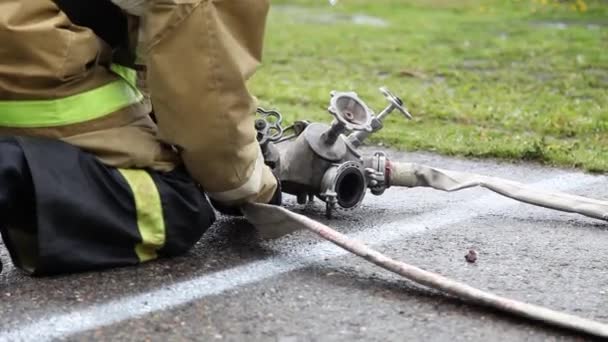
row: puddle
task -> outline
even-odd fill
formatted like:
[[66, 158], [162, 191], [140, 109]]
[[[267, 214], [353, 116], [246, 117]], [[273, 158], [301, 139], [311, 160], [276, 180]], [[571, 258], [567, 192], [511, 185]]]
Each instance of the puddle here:
[[478, 71], [492, 71], [496, 70], [497, 67], [495, 63], [494, 64], [491, 60], [483, 59], [464, 59], [460, 65], [460, 68], [467, 70]]
[[534, 26], [552, 29], [559, 30], [565, 30], [571, 27], [583, 27], [589, 30], [598, 30], [604, 27], [604, 26], [608, 26], [608, 22], [602, 21], [589, 22], [577, 21], [574, 20], [570, 21], [537, 21], [530, 23]]
[[302, 23], [325, 24], [348, 24], [348, 23], [356, 25], [378, 27], [385, 27], [390, 26], [388, 22], [382, 18], [371, 16], [364, 14], [353, 14], [333, 13], [330, 7], [325, 11], [315, 8], [311, 8], [289, 5], [276, 5], [271, 8], [271, 12], [276, 15], [288, 16], [295, 22]]
[[583, 73], [588, 76], [596, 79], [599, 84], [598, 85], [602, 87], [608, 87], [608, 69], [594, 68], [590, 68], [585, 70], [584, 69]]
[[563, 30], [567, 29], [569, 25], [563, 22], [546, 22], [544, 23], [539, 23], [539, 26], [543, 26], [543, 27], [555, 29], [559, 30]]
[[357, 25], [366, 25], [371, 26], [384, 27], [388, 26], [388, 23], [384, 20], [380, 18], [359, 14], [355, 15], [354, 14], [351, 18], [352, 22]]

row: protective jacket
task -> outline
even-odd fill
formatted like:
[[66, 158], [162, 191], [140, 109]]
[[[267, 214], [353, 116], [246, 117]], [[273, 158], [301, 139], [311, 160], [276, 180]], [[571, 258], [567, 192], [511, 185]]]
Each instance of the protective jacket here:
[[[275, 192], [277, 184], [270, 170], [265, 166], [255, 136], [253, 117], [255, 103], [245, 84], [260, 61], [265, 19], [269, 3], [258, 0], [228, 1], [179, 0], [115, 1], [123, 10], [106, 0], [81, 1], [73, 0], [6, 0], [0, 3], [0, 114], [0, 134], [37, 136], [60, 139], [95, 155], [106, 165], [123, 168], [144, 168], [169, 172], [182, 160], [189, 172], [213, 199], [228, 204], [236, 204], [248, 201], [268, 202]], [[157, 126], [150, 117], [150, 107], [141, 91], [151, 97]], [[137, 81], [134, 72], [128, 68], [139, 69]]]

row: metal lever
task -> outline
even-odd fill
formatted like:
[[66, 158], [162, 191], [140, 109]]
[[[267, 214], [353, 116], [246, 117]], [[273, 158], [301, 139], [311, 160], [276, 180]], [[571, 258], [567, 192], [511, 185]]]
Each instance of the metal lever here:
[[372, 128], [372, 132], [362, 131], [353, 132], [348, 137], [348, 141], [352, 146], [356, 148], [360, 146], [367, 137], [383, 128], [383, 124], [382, 123], [385, 118], [396, 109], [400, 112], [407, 118], [411, 120], [412, 116], [404, 106], [402, 100], [398, 97], [394, 95], [385, 87], [378, 88], [389, 103], [389, 105], [383, 109], [380, 113], [372, 118], [370, 123]]
[[380, 113], [375, 118], [382, 121], [384, 117], [391, 113], [392, 111], [396, 109], [401, 112], [404, 116], [410, 120], [413, 118], [411, 114], [408, 111], [403, 105], [403, 101], [398, 97], [394, 95], [385, 87], [378, 88], [385, 97], [390, 104]]

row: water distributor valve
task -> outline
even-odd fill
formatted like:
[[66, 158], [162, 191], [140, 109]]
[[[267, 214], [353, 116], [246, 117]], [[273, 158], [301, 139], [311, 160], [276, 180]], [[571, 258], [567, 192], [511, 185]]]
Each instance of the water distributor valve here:
[[[386, 159], [382, 152], [375, 153], [372, 157], [363, 158], [357, 149], [367, 137], [381, 129], [383, 120], [396, 109], [410, 119], [411, 116], [403, 106], [403, 102], [386, 88], [379, 89], [390, 104], [377, 115], [353, 92], [344, 92], [332, 91], [328, 111], [334, 118], [330, 125], [322, 123], [310, 123], [306, 121], [298, 121], [283, 130], [278, 124], [283, 118], [277, 112], [258, 109], [258, 113], [264, 115], [258, 121], [273, 115], [273, 121], [265, 124], [261, 122], [257, 123], [259, 139], [266, 154], [268, 141], [272, 141], [280, 156], [279, 176], [281, 180], [284, 192], [296, 195], [299, 203], [303, 204], [315, 198], [319, 198], [326, 203], [326, 213], [329, 218], [336, 209], [351, 209], [357, 207], [365, 197], [366, 191], [369, 187], [373, 194], [379, 195], [388, 187]], [[268, 129], [271, 125], [275, 132], [281, 132], [280, 137], [275, 136], [268, 138]], [[284, 136], [283, 132], [293, 132]]]

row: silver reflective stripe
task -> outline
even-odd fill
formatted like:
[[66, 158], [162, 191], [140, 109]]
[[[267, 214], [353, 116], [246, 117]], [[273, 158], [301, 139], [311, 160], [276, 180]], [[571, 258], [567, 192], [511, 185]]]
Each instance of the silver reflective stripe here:
[[212, 198], [221, 202], [231, 202], [246, 198], [255, 195], [261, 191], [263, 186], [264, 166], [265, 166], [263, 157], [260, 151], [256, 160], [253, 172], [246, 182], [237, 188], [221, 192], [208, 192], [208, 195]]

